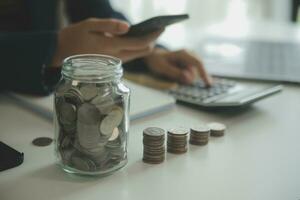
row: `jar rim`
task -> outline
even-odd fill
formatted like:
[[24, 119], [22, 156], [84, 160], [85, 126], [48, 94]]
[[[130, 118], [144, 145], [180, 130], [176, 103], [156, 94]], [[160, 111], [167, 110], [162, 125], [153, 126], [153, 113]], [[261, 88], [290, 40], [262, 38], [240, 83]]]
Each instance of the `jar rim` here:
[[121, 66], [122, 62], [120, 59], [112, 56], [101, 54], [78, 54], [65, 58], [63, 62], [62, 73], [63, 76], [70, 79], [76, 79], [81, 81], [92, 82], [105, 82], [121, 78], [123, 74], [123, 70]]

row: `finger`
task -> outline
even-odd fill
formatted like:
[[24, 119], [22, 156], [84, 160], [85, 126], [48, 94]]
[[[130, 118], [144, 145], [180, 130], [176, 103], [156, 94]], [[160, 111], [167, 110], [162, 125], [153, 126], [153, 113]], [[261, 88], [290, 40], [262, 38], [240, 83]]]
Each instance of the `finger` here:
[[139, 58], [144, 57], [152, 53], [153, 48], [149, 46], [149, 47], [146, 48], [141, 50], [135, 50], [131, 51], [125, 50], [120, 52], [119, 57], [123, 60], [121, 61], [125, 62]]
[[169, 62], [165, 61], [160, 61], [162, 62], [157, 62], [156, 65], [160, 67], [158, 67], [154, 68], [154, 72], [155, 72], [172, 80], [186, 84], [190, 84], [192, 81], [191, 76], [190, 78], [190, 73], [186, 70], [178, 68], [177, 66]]
[[122, 34], [126, 33], [129, 29], [129, 26], [127, 22], [115, 19], [103, 19], [91, 18], [81, 22], [84, 23], [86, 27], [89, 31], [98, 32], [107, 32], [113, 34]]
[[212, 80], [210, 76], [206, 71], [202, 62], [195, 56], [188, 52], [184, 50], [182, 50], [175, 53], [178, 55], [176, 56], [178, 60], [179, 58], [181, 62], [186, 62], [187, 66], [194, 66], [196, 67], [198, 71], [200, 76], [204, 82], [208, 85], [210, 85], [212, 84]]
[[138, 50], [147, 48], [150, 45], [158, 38], [163, 31], [163, 29], [160, 30], [144, 36], [140, 37], [115, 37], [114, 39], [114, 43], [116, 47], [121, 49], [122, 50]]

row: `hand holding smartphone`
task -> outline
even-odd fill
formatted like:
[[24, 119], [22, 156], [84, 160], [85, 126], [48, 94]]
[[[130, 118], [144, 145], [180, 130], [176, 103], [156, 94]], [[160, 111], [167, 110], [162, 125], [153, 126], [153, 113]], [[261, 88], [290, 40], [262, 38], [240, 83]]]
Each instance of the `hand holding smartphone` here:
[[122, 36], [129, 37], [137, 37], [144, 36], [151, 33], [159, 30], [164, 28], [169, 25], [185, 20], [189, 18], [189, 15], [187, 14], [184, 14], [180, 15], [170, 15], [160, 16], [154, 17], [137, 24], [131, 26], [128, 32]]

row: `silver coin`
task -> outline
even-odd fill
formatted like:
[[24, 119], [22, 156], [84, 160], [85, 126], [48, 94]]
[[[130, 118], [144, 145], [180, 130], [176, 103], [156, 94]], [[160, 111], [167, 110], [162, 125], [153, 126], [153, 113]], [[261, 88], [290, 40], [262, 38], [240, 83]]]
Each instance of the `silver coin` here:
[[112, 87], [107, 84], [105, 84], [103, 85], [97, 86], [98, 90], [98, 95], [103, 96], [101, 97], [106, 97], [111, 96], [112, 92]]
[[96, 154], [95, 154], [89, 157], [91, 157], [91, 158], [95, 163], [98, 167], [102, 165], [107, 162], [109, 155], [110, 154], [106, 151], [103, 151], [103, 152]]
[[55, 112], [59, 114], [60, 108], [61, 105], [65, 102], [63, 97], [59, 96], [60, 97], [56, 96], [55, 95], [54, 104], [54, 108]]
[[71, 158], [74, 152], [75, 152], [74, 149], [62, 149], [64, 150], [60, 150], [60, 156], [62, 160], [63, 164], [68, 165], [71, 163]]
[[116, 140], [119, 136], [119, 130], [116, 126], [113, 130], [111, 137], [107, 140], [109, 141], [113, 141]]
[[65, 84], [59, 84], [56, 88], [55, 90], [57, 95], [59, 95], [59, 96], [64, 94], [66, 92], [71, 88], [71, 85], [67, 83], [63, 83]]
[[106, 151], [105, 147], [105, 143], [98, 143], [97, 146], [96, 146], [93, 148], [85, 149], [84, 152], [89, 155], [94, 156], [101, 155]]
[[165, 131], [163, 129], [156, 127], [148, 127], [150, 128], [146, 128], [143, 132], [144, 135], [156, 137], [160, 137], [165, 135]]
[[191, 129], [192, 132], [202, 133], [206, 133], [210, 131], [210, 130], [209, 126], [205, 125], [196, 125], [198, 126], [193, 126]]
[[77, 124], [77, 135], [79, 144], [83, 147], [87, 149], [95, 148], [99, 142], [100, 138], [100, 136], [97, 124], [88, 124], [78, 121]]
[[96, 97], [90, 102], [93, 103], [102, 114], [107, 114], [112, 111], [112, 110], [115, 105], [115, 104], [112, 98], [110, 97], [106, 97], [98, 96]]
[[80, 106], [84, 101], [84, 100], [80, 92], [77, 88], [72, 87], [72, 88], [67, 91], [64, 95], [64, 98], [66, 102], [73, 104], [77, 106]]
[[98, 89], [95, 84], [89, 84], [82, 86], [80, 89], [80, 91], [84, 99], [84, 100], [88, 101], [92, 99], [97, 96], [98, 92]]
[[98, 124], [98, 123], [100, 120], [101, 114], [100, 116], [100, 112], [94, 105], [87, 103], [85, 103], [81, 105], [78, 110], [78, 121], [79, 121], [86, 124]]
[[112, 162], [119, 161], [126, 155], [126, 152], [122, 147], [118, 146], [120, 147], [112, 148], [107, 148], [108, 150], [110, 159]]
[[70, 146], [71, 144], [71, 140], [70, 136], [67, 135], [64, 137], [63, 138], [60, 142], [60, 147], [62, 148], [66, 148]]
[[71, 85], [76, 87], [77, 85], [78, 87], [79, 81], [75, 80], [74, 80], [73, 79]]
[[63, 102], [59, 107], [59, 118], [61, 123], [66, 124], [72, 124], [76, 119], [76, 107], [73, 105], [69, 103]]
[[123, 118], [123, 112], [122, 108], [115, 106], [112, 110], [101, 122], [99, 128], [101, 134], [105, 136], [110, 137], [111, 136], [114, 129], [114, 128], [119, 126]]
[[71, 162], [74, 167], [75, 168], [82, 171], [94, 171], [96, 168], [95, 163], [94, 165], [93, 161], [89, 160], [88, 158], [77, 155], [75, 155], [73, 154], [71, 158]]
[[71, 134], [75, 133], [76, 131], [76, 122], [69, 124], [63, 124], [63, 129], [66, 133]]
[[225, 131], [226, 127], [224, 124], [216, 122], [212, 122], [208, 124], [209, 128], [213, 131]]
[[185, 128], [184, 127], [181, 127], [177, 128], [168, 130], [168, 134], [175, 135], [179, 135], [177, 136], [183, 135], [187, 135], [189, 131]]

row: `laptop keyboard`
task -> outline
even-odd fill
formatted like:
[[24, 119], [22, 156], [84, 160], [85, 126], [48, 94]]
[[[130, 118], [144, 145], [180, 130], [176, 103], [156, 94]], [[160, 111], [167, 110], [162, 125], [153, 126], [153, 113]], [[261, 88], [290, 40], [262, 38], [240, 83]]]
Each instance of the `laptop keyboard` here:
[[245, 58], [245, 63], [248, 67], [248, 68], [258, 72], [265, 73], [278, 74], [282, 74], [287, 72], [287, 70], [292, 70], [298, 68], [300, 48], [298, 44], [282, 43], [253, 42], [246, 44], [247, 50]]
[[[281, 41], [270, 41], [248, 40], [229, 39], [221, 38], [208, 38], [198, 45], [197, 53], [201, 56], [205, 64], [212, 74], [227, 77], [251, 78], [255, 79], [293, 81], [299, 82], [300, 73], [300, 69], [299, 65], [300, 61], [300, 44], [295, 42]], [[239, 53], [235, 53], [226, 55], [226, 49], [222, 48], [220, 48], [226, 45]], [[208, 49], [209, 47], [213, 49]]]

